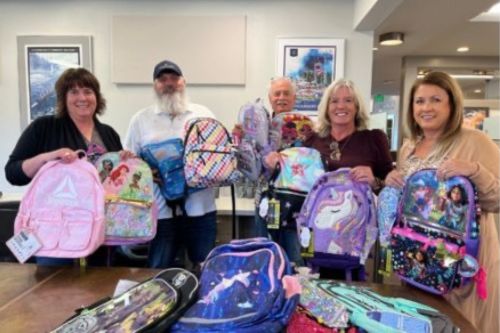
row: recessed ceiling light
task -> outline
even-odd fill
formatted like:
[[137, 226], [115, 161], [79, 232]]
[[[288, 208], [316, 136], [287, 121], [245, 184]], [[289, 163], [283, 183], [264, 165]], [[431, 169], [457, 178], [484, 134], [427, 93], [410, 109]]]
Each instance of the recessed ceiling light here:
[[463, 46], [458, 48], [457, 47], [457, 52], [467, 52], [469, 51], [469, 47], [465, 46]]
[[387, 33], [381, 34], [379, 37], [379, 43], [380, 45], [391, 46], [401, 45], [403, 43], [404, 39], [404, 34], [400, 32], [389, 32]]
[[478, 93], [477, 94], [482, 92], [482, 90], [480, 89], [476, 89], [475, 88], [474, 93]]

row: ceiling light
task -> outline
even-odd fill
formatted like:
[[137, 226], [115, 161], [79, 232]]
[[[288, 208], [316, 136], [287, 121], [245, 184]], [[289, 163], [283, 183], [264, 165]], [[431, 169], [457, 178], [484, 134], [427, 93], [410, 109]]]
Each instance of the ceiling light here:
[[[489, 80], [495, 78], [495, 75], [483, 74], [448, 74], [452, 77], [456, 79], [466, 80], [469, 79], [473, 79], [478, 80], [476, 79]], [[422, 74], [417, 74], [417, 78], [422, 78], [426, 75]]]
[[494, 76], [492, 75], [471, 74], [470, 74], [450, 74], [450, 76], [456, 79], [479, 79], [490, 80], [494, 78]]
[[391, 46], [399, 45], [403, 43], [404, 39], [404, 34], [400, 32], [389, 32], [387, 33], [381, 34], [379, 37], [379, 41], [380, 45]]
[[460, 46], [462, 47], [457, 48], [457, 52], [467, 52], [469, 51], [469, 47], [465, 46]]
[[372, 50], [374, 51], [378, 51], [378, 48], [377, 47], [373, 47]]
[[483, 91], [480, 89], [475, 89], [474, 92], [475, 93], [479, 94], [480, 93]]

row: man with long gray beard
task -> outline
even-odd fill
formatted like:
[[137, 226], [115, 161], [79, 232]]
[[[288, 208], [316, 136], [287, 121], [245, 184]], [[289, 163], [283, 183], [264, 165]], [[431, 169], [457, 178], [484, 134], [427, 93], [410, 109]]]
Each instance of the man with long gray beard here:
[[[178, 208], [174, 215], [171, 207], [167, 206], [165, 198], [161, 195], [160, 186], [156, 183], [154, 187], [155, 199], [158, 210], [158, 224], [156, 237], [151, 241], [148, 258], [148, 265], [153, 268], [164, 268], [173, 266], [177, 251], [184, 246], [187, 250], [188, 256], [195, 268], [204, 260], [211, 249], [215, 246], [216, 232], [216, 211], [214, 190], [210, 188], [191, 193], [185, 200], [185, 216]], [[127, 134], [125, 145], [129, 150], [139, 155], [145, 145], [162, 142], [172, 138], [183, 138], [185, 123], [192, 118], [203, 117], [214, 117], [213, 113], [207, 108], [201, 105], [189, 103], [185, 91], [185, 81], [180, 67], [171, 61], [165, 60], [156, 65], [153, 72], [154, 88], [157, 98], [156, 103], [138, 112], [132, 117]]]

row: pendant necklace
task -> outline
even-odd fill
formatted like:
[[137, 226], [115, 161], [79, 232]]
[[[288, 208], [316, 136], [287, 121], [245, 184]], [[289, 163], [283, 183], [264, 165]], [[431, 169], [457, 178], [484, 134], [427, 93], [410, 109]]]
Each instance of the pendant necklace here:
[[342, 153], [342, 152], [346, 146], [348, 144], [354, 133], [353, 132], [341, 146], [338, 141], [332, 141], [329, 147], [331, 149], [330, 158], [330, 159], [334, 161], [338, 161], [341, 159]]

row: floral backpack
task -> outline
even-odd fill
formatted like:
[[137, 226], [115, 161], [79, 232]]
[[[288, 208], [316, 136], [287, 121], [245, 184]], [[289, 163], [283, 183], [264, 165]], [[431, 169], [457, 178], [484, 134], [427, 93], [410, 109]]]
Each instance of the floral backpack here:
[[[438, 179], [435, 169], [424, 169], [414, 173], [408, 177], [397, 207], [394, 223], [390, 231], [389, 247], [391, 254], [392, 267], [401, 279], [426, 291], [436, 294], [445, 294], [455, 288], [461, 287], [473, 279], [477, 284], [477, 292], [479, 297], [483, 299], [487, 297], [485, 275], [477, 260], [480, 246], [478, 216], [480, 212], [474, 186], [467, 177], [457, 176], [444, 180]], [[385, 219], [384, 225], [380, 225], [381, 235], [387, 235], [386, 229], [392, 224]], [[380, 205], [378, 210], [383, 210], [385, 205]], [[385, 216], [379, 212], [380, 217]]]
[[142, 243], [152, 239], [156, 233], [156, 207], [154, 203], [153, 180], [151, 170], [145, 162], [138, 158], [130, 158], [126, 160], [121, 160], [118, 152], [112, 152], [102, 155], [96, 162], [96, 167], [105, 192], [105, 245], [121, 245]]
[[302, 206], [307, 194], [311, 189], [316, 179], [325, 173], [320, 154], [316, 149], [304, 147], [294, 147], [285, 149], [280, 152], [281, 159], [269, 181], [268, 189], [263, 192], [259, 206], [259, 215], [266, 220], [269, 229], [279, 229], [281, 228], [296, 229], [296, 225], [295, 220]]

